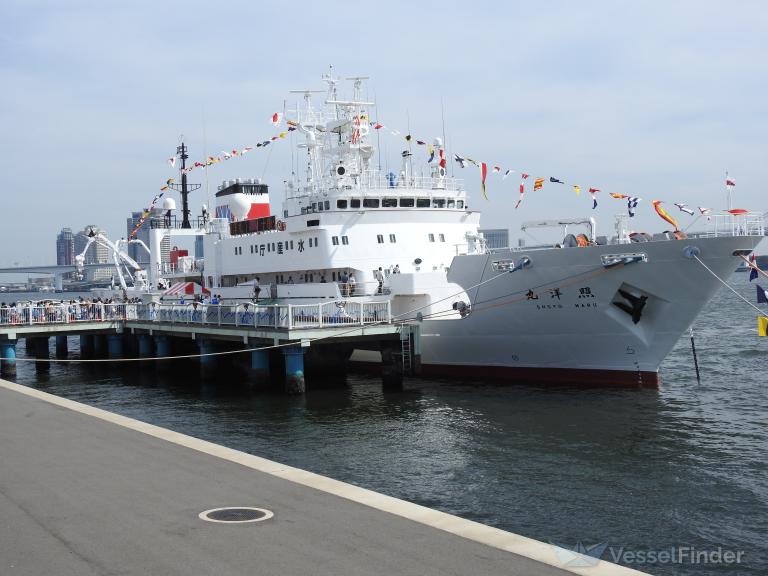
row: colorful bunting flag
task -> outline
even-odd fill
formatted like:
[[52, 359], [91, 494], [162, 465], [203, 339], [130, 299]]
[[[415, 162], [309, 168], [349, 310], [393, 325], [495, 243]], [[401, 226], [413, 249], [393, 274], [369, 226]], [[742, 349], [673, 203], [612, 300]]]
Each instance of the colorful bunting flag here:
[[271, 120], [273, 124], [275, 127], [279, 126], [281, 122], [283, 117], [283, 113], [277, 112], [275, 112], [272, 116]]
[[537, 191], [543, 188], [544, 178], [536, 178], [534, 182], [534, 191]]
[[686, 204], [684, 203], [675, 203], [674, 205], [681, 211], [686, 213], [690, 215], [694, 215], [694, 211], [692, 209], [688, 208]]
[[462, 157], [455, 153], [454, 155], [455, 157], [455, 161], [458, 162], [461, 168], [465, 168], [466, 163], [466, 159]]
[[507, 169], [503, 176], [502, 180], [506, 179], [512, 172], [514, 172], [513, 170], [509, 169]]
[[652, 203], [657, 214], [663, 219], [675, 227], [675, 231], [679, 231], [678, 221], [669, 214], [661, 206], [662, 202], [658, 200], [653, 200]]
[[483, 196], [484, 196], [487, 201], [488, 199], [486, 191], [486, 185], [487, 167], [486, 163], [482, 162], [481, 165], [482, 190]]
[[768, 304], [768, 292], [759, 285], [756, 285], [757, 291], [757, 303], [762, 304]]
[[558, 183], [562, 184], [564, 183], [560, 180], [556, 178], [552, 177], [550, 177], [549, 180], [552, 183]]
[[634, 208], [636, 208], [638, 203], [641, 199], [637, 197], [627, 197], [627, 205], [628, 213], [630, 218], [635, 216]]
[[434, 149], [432, 145], [430, 145], [432, 144], [428, 145], [427, 149], [429, 156], [428, 161], [426, 162], [430, 163], [434, 160], [435, 156]]
[[593, 208], [593, 210], [597, 208], [598, 204], [596, 197], [596, 193], [600, 192], [600, 189], [593, 188], [589, 188], [588, 191], [592, 196], [593, 204], [592, 210]]
[[493, 171], [495, 173], [500, 173], [501, 169], [501, 167], [499, 166], [494, 166]]
[[729, 187], [735, 187], [735, 180], [731, 179], [726, 176], [726, 186]]
[[525, 192], [525, 181], [529, 176], [529, 174], [523, 173], [521, 175], [521, 179], [519, 187], [519, 193], [520, 195], [518, 201], [515, 206], [516, 210], [520, 205], [523, 200]]
[[177, 158], [176, 156], [171, 156], [173, 157], [168, 158], [167, 162], [172, 166], [170, 167], [175, 167], [176, 162]]
[[576, 195], [579, 195], [581, 191], [581, 187], [578, 185], [573, 185], [574, 193], [575, 191]]

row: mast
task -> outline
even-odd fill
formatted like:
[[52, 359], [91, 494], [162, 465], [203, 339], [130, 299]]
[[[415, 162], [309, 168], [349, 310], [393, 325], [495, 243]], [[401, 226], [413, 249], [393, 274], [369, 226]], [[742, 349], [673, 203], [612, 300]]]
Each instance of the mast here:
[[187, 148], [182, 140], [181, 144], [177, 147], [177, 154], [181, 160], [181, 185], [171, 184], [170, 186], [175, 190], [180, 192], [182, 200], [182, 221], [181, 228], [186, 229], [190, 229], [191, 225], [189, 221], [189, 213], [188, 196], [189, 192], [199, 189], [202, 185], [198, 184], [188, 185], [187, 180], [186, 163], [186, 159], [188, 159]]

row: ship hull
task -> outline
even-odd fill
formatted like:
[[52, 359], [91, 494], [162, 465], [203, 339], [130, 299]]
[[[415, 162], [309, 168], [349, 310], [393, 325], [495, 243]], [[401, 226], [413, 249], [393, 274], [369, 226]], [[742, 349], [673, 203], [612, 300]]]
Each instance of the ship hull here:
[[[706, 238], [578, 248], [497, 252], [485, 255], [455, 257], [447, 279], [465, 289], [471, 298], [471, 314], [460, 320], [425, 319], [422, 324], [420, 346], [422, 373], [427, 374], [552, 384], [557, 383], [602, 386], [659, 386], [659, 365], [722, 284], [696, 260], [685, 256], [686, 247], [698, 247], [700, 259], [721, 278], [728, 278], [740, 260], [733, 251], [754, 249], [762, 236]], [[605, 268], [600, 256], [629, 252], [644, 254], [648, 261]], [[524, 255], [531, 259], [530, 266], [501, 276], [492, 263], [505, 260], [519, 261]], [[627, 308], [632, 308], [632, 297], [646, 299], [636, 324]]]

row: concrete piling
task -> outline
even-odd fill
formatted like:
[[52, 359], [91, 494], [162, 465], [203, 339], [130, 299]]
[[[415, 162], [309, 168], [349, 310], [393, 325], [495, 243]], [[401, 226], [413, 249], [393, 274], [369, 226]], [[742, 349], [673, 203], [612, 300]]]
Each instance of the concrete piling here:
[[94, 353], [94, 336], [91, 334], [80, 334], [80, 352], [81, 358], [89, 359], [93, 357]]
[[251, 367], [253, 378], [258, 383], [268, 382], [270, 375], [269, 352], [268, 350], [255, 350], [251, 352]]
[[60, 334], [56, 336], [55, 344], [56, 343], [55, 350], [56, 348], [56, 357], [62, 359], [68, 357], [68, 338], [66, 334]]
[[123, 341], [122, 334], [111, 334], [107, 336], [108, 350], [108, 357], [111, 359], [118, 359], [123, 357]]
[[16, 374], [16, 340], [5, 340], [0, 342], [0, 374], [4, 377], [14, 377]]
[[381, 353], [382, 357], [382, 384], [385, 391], [402, 391], [403, 387], [403, 371], [402, 354], [400, 350], [393, 345], [382, 345]]
[[304, 349], [299, 345], [287, 347], [282, 349], [285, 359], [285, 392], [289, 394], [304, 394], [306, 390], [304, 374]]
[[154, 341], [150, 335], [146, 334], [138, 334], [138, 354], [140, 358], [149, 358], [153, 356]]

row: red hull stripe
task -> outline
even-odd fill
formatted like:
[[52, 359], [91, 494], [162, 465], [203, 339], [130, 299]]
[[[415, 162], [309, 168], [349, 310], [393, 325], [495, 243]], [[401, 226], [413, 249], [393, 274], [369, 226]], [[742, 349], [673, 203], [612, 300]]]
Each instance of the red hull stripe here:
[[[658, 388], [660, 383], [659, 372], [640, 371], [554, 368], [532, 368], [522, 367], [421, 364], [421, 376], [435, 376], [453, 379], [472, 380], [485, 380], [515, 384], [544, 384], [577, 386], [587, 388]], [[350, 365], [357, 369], [376, 373], [380, 372], [380, 364], [369, 362], [350, 361]]]

